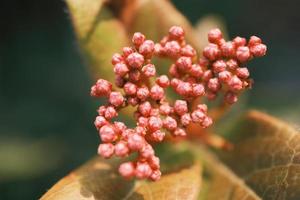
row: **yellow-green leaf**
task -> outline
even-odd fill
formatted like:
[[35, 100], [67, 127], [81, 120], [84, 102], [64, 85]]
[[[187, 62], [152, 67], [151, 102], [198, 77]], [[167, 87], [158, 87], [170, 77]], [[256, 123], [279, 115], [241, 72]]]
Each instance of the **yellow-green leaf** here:
[[111, 61], [112, 53], [120, 52], [122, 48], [128, 44], [128, 38], [125, 29], [119, 20], [111, 13], [110, 9], [106, 7], [103, 0], [66, 0], [68, 5], [75, 33], [78, 39], [80, 47], [88, 64], [91, 69], [92, 76], [95, 78], [105, 78], [111, 81], [115, 80], [114, 79]]
[[232, 129], [230, 133], [230, 138], [235, 146], [233, 151], [229, 152], [219, 152], [220, 155], [223, 161], [228, 164], [235, 173], [245, 180], [245, 181], [258, 195], [267, 200], [269, 199], [292, 200], [300, 199], [300, 137], [299, 132], [287, 124], [266, 114], [256, 111], [251, 111], [245, 115], [243, 119], [239, 121], [235, 128]]

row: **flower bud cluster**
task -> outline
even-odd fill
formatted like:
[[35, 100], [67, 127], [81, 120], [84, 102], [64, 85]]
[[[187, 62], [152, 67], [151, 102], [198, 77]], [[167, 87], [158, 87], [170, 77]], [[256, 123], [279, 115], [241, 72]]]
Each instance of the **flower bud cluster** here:
[[[244, 63], [252, 58], [264, 55], [266, 51], [266, 47], [258, 37], [252, 36], [247, 46], [245, 39], [239, 37], [230, 42], [225, 42], [220, 31], [216, 29], [209, 32], [208, 37], [210, 43], [203, 51], [203, 58], [198, 59], [195, 49], [185, 41], [185, 33], [181, 27], [174, 26], [169, 29], [169, 34], [156, 44], [151, 40], [147, 40], [142, 33], [135, 33], [132, 38], [133, 47], [124, 47], [121, 54], [114, 54], [112, 58], [113, 70], [115, 74], [115, 85], [122, 90], [113, 90], [111, 82], [100, 78], [91, 89], [91, 97], [107, 97], [107, 105], [98, 107], [98, 115], [94, 123], [98, 131], [102, 142], [99, 146], [98, 153], [105, 158], [109, 158], [114, 155], [120, 157], [126, 157], [132, 153], [137, 153], [137, 160], [120, 164], [119, 173], [126, 178], [136, 177], [142, 179], [158, 180], [161, 176], [159, 160], [151, 144], [163, 141], [167, 132], [176, 137], [187, 136], [186, 127], [193, 123], [197, 123], [203, 128], [207, 128], [212, 124], [212, 120], [208, 115], [208, 109], [206, 105], [201, 103], [194, 108], [190, 106], [196, 98], [205, 97], [213, 99], [221, 89], [225, 88], [225, 102], [234, 103], [237, 99], [237, 94], [250, 85], [249, 73]], [[127, 106], [131, 106], [137, 109], [134, 115], [137, 127], [129, 128], [123, 123], [115, 120], [120, 110]], [[167, 57], [174, 61], [169, 70], [169, 74], [157, 76], [155, 66], [151, 61], [153, 56]], [[171, 88], [182, 97], [174, 102], [167, 101], [165, 94], [166, 88]]]

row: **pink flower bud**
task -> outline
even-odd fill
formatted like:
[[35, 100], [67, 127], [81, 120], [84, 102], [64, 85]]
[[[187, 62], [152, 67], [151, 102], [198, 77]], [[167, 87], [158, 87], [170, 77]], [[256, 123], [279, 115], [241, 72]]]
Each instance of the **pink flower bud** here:
[[238, 48], [236, 52], [236, 55], [237, 59], [241, 62], [245, 62], [249, 60], [251, 56], [249, 48], [245, 46], [242, 46], [238, 47]]
[[133, 82], [137, 82], [141, 80], [141, 72], [140, 74], [139, 70], [131, 70], [129, 73], [129, 81]]
[[167, 116], [163, 121], [163, 125], [165, 129], [166, 127], [166, 129], [171, 131], [176, 129], [177, 127], [177, 121], [173, 118], [169, 116]]
[[138, 32], [134, 33], [134, 34], [132, 38], [132, 41], [134, 45], [138, 47], [145, 41], [145, 37], [142, 33]]
[[187, 102], [183, 100], [176, 100], [174, 104], [174, 110], [178, 115], [182, 115], [186, 113], [188, 110]]
[[122, 77], [126, 75], [129, 71], [129, 70], [126, 64], [124, 63], [117, 63], [114, 67], [114, 73], [117, 75]]
[[205, 86], [204, 88], [203, 84], [193, 84], [193, 96], [195, 96], [196, 97], [205, 95]]
[[118, 116], [118, 114], [114, 107], [110, 106], [108, 106], [105, 111], [105, 115], [104, 113], [105, 118], [109, 120], [117, 116]]
[[181, 119], [181, 124], [184, 126], [188, 126], [192, 120], [190, 114], [188, 113], [186, 113], [182, 115], [180, 121]]
[[151, 116], [159, 116], [159, 109], [157, 108], [152, 108], [150, 115]]
[[134, 52], [134, 50], [130, 47], [125, 47], [122, 49], [123, 55], [125, 58], [129, 56], [130, 54]]
[[124, 59], [120, 54], [116, 53], [112, 56], [112, 58], [111, 62], [114, 66], [115, 65], [118, 63], [122, 62]]
[[207, 58], [203, 57], [202, 56], [199, 60], [199, 65], [203, 67], [207, 67], [210, 63], [210, 62]]
[[244, 79], [248, 78], [250, 74], [249, 73], [248, 69], [245, 67], [243, 68], [237, 68], [236, 70], [236, 74], [239, 78]]
[[203, 75], [202, 79], [205, 81], [209, 81], [209, 78], [210, 80], [213, 76], [213, 74], [211, 70], [206, 70]]
[[216, 44], [220, 41], [219, 40], [223, 38], [221, 30], [217, 28], [210, 30], [208, 34], [208, 38], [209, 42], [213, 43], [217, 43]]
[[97, 129], [99, 129], [103, 126], [108, 124], [108, 121], [102, 116], [97, 116], [95, 120], [94, 124]]
[[148, 162], [150, 166], [153, 170], [156, 170], [160, 168], [160, 159], [158, 157], [154, 156], [152, 156], [152, 157], [148, 159]]
[[154, 45], [154, 55], [161, 56], [163, 56], [165, 52], [164, 53], [164, 49], [161, 44], [158, 43]]
[[209, 117], [205, 117], [201, 124], [202, 127], [205, 128], [209, 127], [212, 123], [213, 123], [211, 118]]
[[204, 112], [199, 109], [197, 109], [193, 111], [191, 115], [191, 118], [194, 123], [201, 123], [204, 119], [206, 116]]
[[94, 90], [92, 86], [92, 91], [95, 90], [93, 91], [95, 92], [91, 92], [91, 95], [99, 97], [101, 96], [105, 96], [109, 95], [112, 89], [112, 84], [106, 80], [102, 79], [99, 79], [96, 84], [94, 88]]
[[207, 86], [209, 90], [213, 92], [217, 92], [221, 87], [221, 85], [218, 79], [219, 78], [213, 78], [209, 79]]
[[105, 125], [101, 127], [99, 131], [101, 139], [104, 142], [112, 142], [116, 140], [117, 138], [117, 136], [115, 132], [113, 127], [110, 125]]
[[245, 46], [246, 44], [246, 39], [241, 37], [237, 37], [233, 39], [233, 43], [234, 43], [236, 47]]
[[243, 89], [243, 83], [237, 76], [233, 76], [228, 83], [229, 89], [232, 91], [239, 91]]
[[119, 168], [119, 172], [121, 175], [122, 176], [126, 178], [132, 178], [130, 177], [134, 176], [135, 172], [135, 168], [133, 163], [131, 162], [124, 162], [126, 163], [122, 163]]
[[156, 72], [156, 69], [154, 65], [152, 64], [148, 64], [144, 66], [143, 66], [142, 70], [143, 74], [147, 77], [151, 77], [155, 76]]
[[193, 64], [189, 72], [191, 76], [193, 76], [197, 78], [198, 78], [202, 77], [203, 73], [203, 71], [201, 67], [199, 67], [201, 66], [197, 64]]
[[128, 135], [128, 146], [130, 150], [134, 151], [138, 151], [142, 149], [145, 145], [145, 141], [143, 137], [137, 134], [130, 134], [132, 135]]
[[177, 79], [180, 75], [179, 71], [178, 70], [176, 65], [174, 64], [172, 64], [169, 69], [169, 74], [173, 77], [177, 77]]
[[207, 113], [208, 108], [206, 104], [198, 104], [196, 108], [197, 109], [203, 112], [203, 113]]
[[204, 48], [203, 52], [203, 56], [204, 56], [211, 61], [218, 59], [220, 56], [221, 52], [218, 46], [215, 44], [210, 43], [209, 45]]
[[213, 69], [214, 73], [219, 73], [226, 70], [226, 66], [227, 66], [224, 60], [218, 60], [214, 62], [212, 66], [213, 66]]
[[167, 103], [162, 103], [164, 104], [160, 105], [159, 110], [159, 112], [163, 115], [169, 115], [173, 110], [171, 106]]
[[100, 106], [97, 111], [100, 116], [104, 116], [105, 115], [106, 107], [104, 106]]
[[123, 141], [118, 142], [115, 146], [115, 155], [120, 157], [124, 157], [128, 155], [129, 151], [129, 148], [128, 148], [126, 143]]
[[215, 100], [217, 96], [217, 93], [216, 93], [212, 91], [208, 91], [207, 93], [206, 91], [206, 96], [208, 100]]
[[152, 171], [149, 165], [147, 164], [149, 163], [137, 163], [136, 170], [135, 169], [135, 174], [137, 178], [143, 179], [147, 178], [151, 175]]
[[123, 95], [119, 92], [111, 92], [109, 98], [109, 103], [110, 103], [115, 106], [117, 107], [122, 105], [124, 101], [124, 99]]
[[183, 137], [187, 135], [186, 134], [185, 130], [181, 128], [177, 128], [173, 133], [174, 136], [179, 136]]
[[250, 46], [250, 50], [253, 55], [253, 56], [257, 57], [261, 57], [265, 55], [267, 50], [267, 49], [266, 45], [262, 44], [259, 44], [255, 45], [251, 47]]
[[144, 57], [140, 54], [135, 52], [136, 53], [131, 53], [126, 59], [126, 60], [128, 63], [130, 68], [134, 68], [137, 69], [141, 67], [143, 65], [144, 61]]
[[137, 96], [140, 100], [144, 101], [149, 97], [150, 93], [149, 89], [146, 87], [141, 87], [137, 89]]
[[148, 126], [151, 131], [155, 131], [161, 129], [162, 125], [163, 125], [162, 120], [158, 117], [152, 116], [149, 118], [148, 125]]
[[137, 126], [135, 129], [135, 132], [140, 135], [143, 136], [147, 135], [146, 134], [146, 130], [145, 127], [141, 126]]
[[235, 43], [231, 42], [228, 42], [224, 43], [221, 47], [221, 51], [223, 56], [228, 57], [234, 57], [235, 55]]
[[115, 121], [114, 124], [114, 128], [116, 133], [119, 134], [123, 134], [121, 133], [127, 129], [126, 125], [122, 122]]
[[231, 78], [231, 73], [228, 71], [222, 71], [224, 72], [220, 72], [218, 75], [219, 80], [224, 83], [227, 83]]
[[163, 88], [158, 85], [154, 85], [151, 89], [150, 91], [150, 95], [153, 100], [161, 100], [164, 96], [164, 92]]
[[151, 145], [150, 144], [146, 144], [148, 145], [145, 145], [143, 149], [142, 148], [140, 152], [139, 152], [141, 157], [147, 159], [152, 157], [153, 155], [154, 157], [154, 151]]
[[138, 105], [139, 101], [139, 99], [135, 97], [128, 97], [127, 102], [128, 104], [134, 107], [134, 106]]
[[181, 27], [177, 26], [172, 26], [169, 30], [169, 34], [170, 38], [177, 40], [182, 40], [184, 36], [184, 34], [185, 34], [183, 29]]
[[110, 158], [114, 153], [114, 145], [110, 143], [102, 143], [104, 144], [100, 144], [98, 148], [98, 154], [102, 156], [104, 158]]
[[115, 78], [115, 83], [117, 87], [122, 88], [124, 86], [125, 82], [124, 78], [120, 76], [116, 75]]
[[137, 125], [143, 127], [147, 127], [148, 125], [148, 118], [144, 117], [140, 117], [139, 116]]
[[192, 57], [196, 56], [196, 52], [194, 48], [190, 45], [187, 45], [182, 48], [181, 49], [181, 55], [183, 56]]
[[233, 104], [238, 101], [238, 99], [237, 95], [231, 92], [227, 92], [224, 97], [225, 101], [229, 104]]
[[183, 96], [187, 96], [192, 95], [193, 87], [192, 89], [192, 84], [188, 82], [180, 81], [177, 87], [176, 86], [176, 91], [179, 95]]
[[139, 53], [140, 53], [145, 56], [148, 57], [146, 56], [151, 56], [154, 51], [154, 42], [151, 40], [147, 40], [145, 41], [140, 45], [139, 49]]
[[150, 179], [153, 181], [157, 181], [161, 178], [161, 174], [160, 170], [155, 170], [155, 172], [154, 170], [150, 176]]
[[156, 130], [158, 131], [153, 131], [155, 132], [151, 133], [151, 139], [156, 142], [160, 142], [163, 141], [163, 140], [165, 136], [165, 132], [164, 132], [160, 130]]
[[135, 95], [137, 91], [137, 86], [134, 84], [130, 82], [127, 82], [124, 86], [124, 92], [128, 95]]
[[263, 43], [262, 42], [260, 38], [256, 36], [251, 36], [249, 42], [248, 43], [249, 47], [256, 45]]
[[192, 59], [189, 57], [181, 56], [183, 57], [178, 58], [176, 62], [176, 66], [182, 71], [186, 72], [190, 70], [192, 66]]
[[160, 87], [165, 88], [169, 86], [170, 84], [169, 78], [165, 75], [163, 75], [159, 76], [156, 80], [156, 82]]
[[237, 61], [233, 59], [229, 59], [226, 63], [227, 67], [231, 70], [235, 70], [238, 66], [238, 65]]
[[176, 41], [171, 41], [169, 42], [168, 42], [165, 44], [164, 51], [167, 56], [172, 57], [177, 57], [179, 55], [181, 48], [178, 42]]
[[150, 103], [147, 101], [143, 102], [143, 103], [139, 105], [138, 110], [142, 115], [146, 117], [150, 115], [151, 111], [152, 108]]

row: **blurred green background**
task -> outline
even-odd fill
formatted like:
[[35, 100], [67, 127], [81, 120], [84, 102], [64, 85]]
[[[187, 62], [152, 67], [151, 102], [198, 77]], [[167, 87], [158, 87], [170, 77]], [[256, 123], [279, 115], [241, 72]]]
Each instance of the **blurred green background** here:
[[[98, 102], [89, 98], [89, 89], [92, 83], [86, 68], [83, 63], [77, 47], [65, 3], [61, 0], [44, 1], [34, 0], [21, 1], [11, 0], [0, 2], [0, 136], [0, 199], [37, 199], [60, 178], [65, 175], [72, 169], [88, 159], [95, 154], [99, 142], [98, 135], [93, 126], [93, 122]], [[231, 37], [236, 35], [247, 36], [255, 34], [263, 38], [268, 47], [268, 56], [250, 63], [250, 69], [255, 82], [254, 89], [248, 93], [247, 104], [250, 108], [257, 108], [268, 112], [295, 124], [299, 124], [300, 114], [300, 77], [300, 28], [299, 1], [275, 0], [249, 0], [245, 1], [235, 0], [222, 1], [212, 0], [173, 0], [176, 7], [194, 23], [208, 14], [216, 14], [224, 19]]]

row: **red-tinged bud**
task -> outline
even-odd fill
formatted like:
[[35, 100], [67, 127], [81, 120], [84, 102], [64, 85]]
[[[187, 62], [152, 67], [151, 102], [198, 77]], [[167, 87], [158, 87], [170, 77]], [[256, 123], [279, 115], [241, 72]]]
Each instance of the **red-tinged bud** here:
[[102, 143], [104, 144], [100, 144], [98, 148], [98, 154], [102, 156], [104, 158], [110, 158], [114, 153], [114, 145], [110, 143]]
[[181, 48], [178, 42], [176, 41], [169, 41], [171, 42], [167, 42], [164, 47], [164, 52], [166, 55], [167, 56], [171, 57], [175, 57], [179, 56]]
[[219, 89], [220, 91], [221, 85], [218, 78], [212, 78], [210, 79], [209, 80], [207, 86], [209, 90], [213, 92], [217, 92]]
[[139, 47], [145, 40], [145, 36], [141, 33], [140, 32], [136, 32], [136, 34], [135, 32], [132, 38], [132, 42], [135, 46]]
[[99, 129], [103, 126], [108, 124], [108, 121], [102, 116], [97, 116], [95, 120], [94, 124], [97, 129]]
[[183, 29], [181, 27], [177, 26], [172, 26], [169, 30], [169, 37], [172, 39], [178, 40], [182, 40], [185, 34]]
[[193, 64], [189, 72], [191, 75], [192, 76], [196, 77], [197, 78], [201, 78], [204, 72], [203, 71], [200, 65], [196, 64]]
[[130, 134], [132, 135], [128, 135], [128, 146], [130, 150], [134, 151], [138, 151], [145, 147], [145, 141], [143, 137], [137, 134]]
[[241, 62], [245, 62], [249, 60], [251, 57], [250, 51], [248, 47], [245, 46], [241, 46], [240, 48], [239, 46], [236, 52], [236, 55], [237, 59]]
[[180, 119], [182, 125], [184, 126], [188, 126], [192, 120], [190, 114], [188, 113], [186, 113], [182, 115]]
[[221, 52], [218, 46], [215, 44], [210, 43], [209, 45], [204, 48], [203, 55], [204, 56], [211, 61], [213, 61], [219, 58], [221, 54]]
[[115, 106], [117, 107], [122, 105], [124, 101], [124, 99], [123, 95], [119, 92], [111, 92], [109, 98], [109, 103], [110, 103]]
[[228, 60], [226, 63], [227, 67], [231, 70], [235, 70], [238, 66], [238, 64], [236, 60], [232, 59]]
[[226, 66], [227, 66], [225, 61], [223, 60], [218, 60], [214, 62], [212, 66], [213, 66], [213, 69], [214, 73], [219, 73], [226, 70]]
[[143, 74], [147, 77], [151, 77], [155, 76], [156, 72], [156, 69], [154, 65], [152, 64], [148, 64], [144, 66], [143, 66], [142, 70]]
[[129, 70], [126, 64], [124, 63], [117, 63], [114, 67], [114, 73], [118, 76], [122, 77], [126, 75], [129, 71]]
[[115, 155], [120, 157], [124, 157], [128, 155], [129, 151], [129, 149], [127, 145], [128, 144], [123, 141], [121, 141], [119, 142], [115, 145]]
[[176, 100], [174, 104], [174, 110], [178, 115], [182, 115], [186, 113], [188, 110], [187, 102], [183, 100]]
[[233, 43], [234, 43], [236, 47], [245, 46], [246, 44], [246, 39], [241, 37], [237, 37], [233, 39]]
[[150, 115], [152, 107], [151, 106], [150, 102], [146, 101], [139, 105], [138, 110], [144, 117], [148, 117]]
[[233, 104], [237, 102], [238, 100], [238, 99], [237, 95], [231, 92], [227, 92], [224, 97], [225, 102], [227, 102], [229, 104]]
[[117, 116], [118, 116], [118, 114], [114, 107], [110, 106], [109, 105], [106, 109], [104, 114], [105, 118], [109, 120]]
[[134, 50], [130, 47], [125, 47], [122, 49], [123, 55], [125, 58], [130, 55], [130, 54], [134, 52]]
[[154, 85], [151, 89], [150, 91], [150, 95], [153, 100], [161, 100], [164, 96], [164, 92], [163, 88], [158, 85]]
[[156, 82], [160, 87], [165, 88], [169, 86], [170, 84], [169, 78], [165, 75], [163, 75], [159, 76], [156, 80]]
[[237, 68], [236, 70], [236, 74], [239, 78], [244, 79], [248, 78], [250, 74], [247, 68], [245, 67], [243, 68]]
[[158, 117], [152, 116], [149, 118], [148, 125], [149, 129], [153, 132], [154, 131], [161, 129], [163, 124], [162, 120]]
[[132, 53], [129, 55], [128, 56], [126, 59], [127, 62], [130, 68], [134, 69], [138, 69], [141, 68], [144, 62], [144, 58], [143, 55], [140, 54], [136, 52], [135, 52], [133, 53]]
[[176, 86], [176, 91], [179, 95], [184, 96], [192, 96], [193, 92], [193, 88], [191, 83], [188, 82], [180, 81], [177, 87]]
[[129, 81], [133, 82], [137, 82], [141, 80], [141, 74], [139, 70], [133, 70], [129, 72]]
[[224, 43], [221, 47], [221, 51], [223, 56], [226, 57], [234, 57], [235, 55], [235, 43], [229, 41], [229, 42]]
[[124, 90], [125, 94], [130, 95], [135, 95], [137, 91], [137, 86], [134, 84], [130, 82], [127, 82], [124, 86]]
[[232, 91], [237, 91], [235, 92], [242, 90], [243, 88], [243, 83], [237, 76], [233, 76], [228, 83], [229, 89]]
[[122, 176], [125, 178], [130, 178], [134, 176], [135, 174], [135, 167], [133, 163], [134, 162], [125, 162], [127, 163], [122, 163], [119, 168], [119, 172], [121, 175]]
[[266, 45], [262, 44], [256, 44], [258, 45], [254, 45], [250, 47], [250, 52], [251, 52], [253, 56], [257, 57], [261, 57], [265, 55], [267, 50], [267, 49]]
[[224, 72], [220, 72], [218, 75], [219, 80], [223, 83], [227, 83], [231, 78], [231, 73], [228, 71], [222, 71]]
[[151, 172], [153, 173], [150, 175], [150, 179], [153, 181], [158, 181], [161, 177], [161, 171], [160, 170], [156, 170]]
[[160, 130], [156, 130], [158, 131], [153, 131], [155, 132], [151, 133], [151, 139], [156, 142], [160, 142], [163, 141], [163, 140], [165, 136], [165, 132], [164, 132]]
[[177, 128], [172, 134], [175, 136], [179, 136], [182, 137], [186, 136], [186, 131], [185, 130], [181, 128]]
[[220, 40], [223, 38], [221, 30], [217, 28], [210, 30], [208, 34], [208, 38], [209, 42], [217, 44], [219, 43], [219, 39]]
[[124, 61], [124, 59], [120, 54], [116, 53], [112, 56], [111, 64], [112, 62], [113, 65], [117, 65], [116, 64]]
[[117, 136], [114, 129], [111, 125], [105, 125], [101, 127], [99, 131], [100, 136], [102, 141], [103, 142], [107, 143], [108, 142], [114, 142], [117, 138]]
[[263, 43], [262, 42], [260, 38], [256, 36], [251, 36], [249, 41], [248, 44], [249, 47], [256, 45]]
[[140, 179], [144, 179], [149, 177], [152, 173], [152, 171], [149, 165], [147, 164], [149, 163], [137, 163], [136, 169], [135, 172], [136, 177]]
[[141, 87], [137, 89], [137, 97], [142, 101], [144, 101], [149, 97], [150, 93], [149, 89], [146, 87]]
[[152, 56], [152, 55], [154, 51], [154, 42], [151, 40], [147, 40], [145, 41], [140, 45], [139, 49], [139, 53], [145, 56], [146, 57]]
[[177, 127], [177, 121], [173, 118], [169, 116], [168, 116], [163, 120], [163, 124], [164, 128], [166, 128], [168, 130], [172, 131], [176, 129]]
[[190, 45], [187, 45], [182, 48], [181, 49], [181, 55], [184, 56], [188, 57], [192, 57], [196, 56], [196, 52], [194, 48]]
[[179, 70], [186, 72], [190, 70], [192, 66], [192, 59], [190, 57], [186, 57], [182, 56], [183, 57], [178, 58], [176, 62], [176, 66], [177, 66]]
[[193, 84], [193, 96], [196, 97], [205, 95], [205, 88], [203, 84]]

